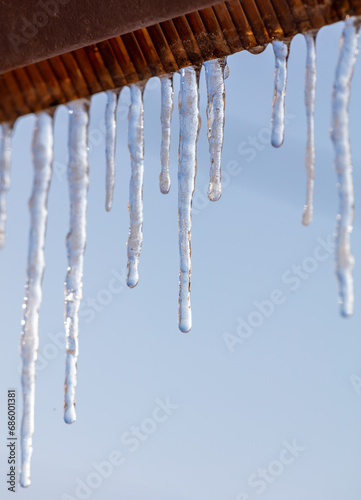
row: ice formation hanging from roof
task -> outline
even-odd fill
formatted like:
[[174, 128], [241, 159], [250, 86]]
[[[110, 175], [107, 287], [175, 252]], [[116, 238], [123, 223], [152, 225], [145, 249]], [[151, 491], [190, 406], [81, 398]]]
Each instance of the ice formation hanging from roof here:
[[307, 180], [307, 192], [302, 221], [304, 225], [308, 225], [311, 223], [313, 216], [313, 202], [314, 180], [315, 149], [314, 140], [314, 115], [315, 105], [316, 83], [317, 74], [316, 69], [316, 38], [317, 32], [310, 32], [305, 34], [305, 37], [307, 49], [306, 66], [305, 79], [305, 99], [307, 123], [307, 139], [305, 161]]
[[131, 161], [131, 172], [129, 200], [129, 214], [130, 222], [127, 246], [128, 263], [127, 280], [128, 286], [132, 288], [138, 284], [139, 278], [138, 266], [143, 238], [142, 230], [143, 222], [143, 188], [144, 166], [144, 128], [143, 117], [144, 111], [143, 104], [144, 84], [133, 84], [130, 89], [131, 93], [131, 104], [129, 112], [128, 142]]
[[180, 129], [178, 171], [178, 223], [180, 262], [179, 283], [179, 315], [178, 322], [181, 332], [189, 332], [192, 326], [192, 320], [190, 299], [191, 277], [191, 234], [192, 200], [195, 184], [197, 165], [197, 144], [200, 126], [199, 105], [199, 78], [200, 68], [188, 67], [181, 70], [180, 75], [179, 107]]
[[34, 170], [33, 191], [29, 202], [30, 218], [31, 222], [29, 240], [27, 271], [23, 309], [22, 331], [20, 344], [22, 361], [22, 368], [23, 412], [20, 437], [21, 449], [21, 458], [20, 481], [21, 486], [25, 487], [30, 485], [30, 465], [32, 453], [32, 440], [34, 428], [35, 381], [36, 363], [39, 341], [39, 313], [42, 297], [42, 281], [45, 267], [44, 252], [47, 217], [47, 203], [52, 171], [53, 149], [53, 118], [47, 111], [37, 114], [33, 142], [33, 156]]
[[273, 107], [271, 123], [272, 123], [271, 136], [271, 142], [274, 147], [280, 147], [283, 143], [284, 139], [285, 115], [285, 100], [287, 80], [287, 65], [289, 54], [289, 49], [290, 43], [285, 41], [273, 41], [272, 43], [275, 56], [275, 66], [274, 89]]
[[105, 117], [106, 127], [106, 210], [110, 212], [112, 205], [115, 180], [115, 160], [116, 138], [116, 115], [118, 99], [118, 93], [114, 90], [109, 90], [107, 93], [107, 101]]
[[89, 100], [82, 99], [69, 103], [69, 150], [68, 179], [70, 198], [70, 221], [69, 232], [67, 236], [67, 251], [68, 265], [65, 283], [65, 318], [66, 352], [65, 394], [64, 411], [64, 421], [69, 424], [76, 420], [75, 395], [77, 380], [78, 334], [78, 315], [82, 294], [83, 263], [86, 239], [86, 216], [89, 168], [88, 163], [88, 142]]
[[354, 258], [351, 252], [351, 244], [350, 239], [353, 227], [354, 211], [354, 194], [352, 172], [352, 162], [348, 128], [349, 122], [348, 109], [349, 105], [351, 80], [353, 75], [354, 67], [358, 50], [358, 40], [360, 24], [360, 18], [347, 18], [345, 23], [341, 41], [333, 91], [332, 108], [332, 125], [331, 136], [335, 151], [335, 167], [338, 178], [338, 188], [340, 208], [337, 216], [336, 233], [336, 273], [339, 283], [339, 299], [341, 314], [346, 317], [352, 315], [354, 302], [353, 277]]
[[160, 78], [161, 86], [161, 127], [162, 131], [161, 146], [161, 172], [159, 178], [159, 184], [161, 193], [166, 194], [169, 192], [171, 183], [170, 177], [169, 166], [170, 144], [171, 136], [171, 123], [173, 107], [173, 75], [165, 75]]
[[224, 81], [225, 77], [226, 57], [204, 62], [206, 76], [207, 90], [207, 136], [209, 144], [209, 148], [211, 164], [210, 169], [210, 180], [207, 194], [210, 201], [217, 201], [221, 196], [222, 189], [221, 186], [221, 156], [223, 144], [225, 113], [225, 86]]

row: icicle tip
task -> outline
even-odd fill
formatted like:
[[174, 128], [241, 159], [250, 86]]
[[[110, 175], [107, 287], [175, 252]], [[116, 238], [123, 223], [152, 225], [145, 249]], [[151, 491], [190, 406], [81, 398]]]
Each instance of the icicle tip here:
[[168, 194], [170, 190], [171, 184], [169, 174], [169, 172], [162, 171], [160, 175], [159, 176], [159, 182], [160, 192], [163, 194]]
[[302, 224], [305, 226], [309, 226], [311, 223], [313, 219], [313, 212], [308, 205], [305, 205], [304, 208], [304, 212], [302, 218]]
[[22, 488], [28, 488], [31, 484], [30, 474], [28, 473], [26, 473], [21, 470], [20, 473], [19, 483]]
[[207, 195], [209, 200], [213, 202], [217, 201], [221, 198], [222, 192], [221, 182], [220, 181], [218, 182], [210, 183], [208, 188]]
[[135, 260], [131, 259], [129, 259], [128, 264], [127, 285], [128, 287], [133, 288], [138, 284], [139, 280], [138, 264]]

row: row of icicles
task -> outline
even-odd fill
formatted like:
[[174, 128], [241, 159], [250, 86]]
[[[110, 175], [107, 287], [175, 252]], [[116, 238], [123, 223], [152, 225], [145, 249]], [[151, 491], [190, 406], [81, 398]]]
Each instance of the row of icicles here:
[[[50, 110], [37, 113], [33, 141], [34, 184], [29, 206], [31, 222], [21, 337], [23, 408], [21, 431], [21, 461], [20, 484], [25, 487], [30, 484], [30, 466], [34, 425], [35, 369], [39, 339], [38, 334], [39, 309], [42, 297], [41, 285], [44, 271], [44, 249], [47, 219], [47, 201], [52, 172], [53, 150], [53, 114]], [[68, 181], [70, 193], [70, 226], [66, 241], [68, 264], [65, 285], [66, 368], [64, 418], [66, 424], [76, 421], [75, 398], [78, 347], [78, 314], [82, 293], [83, 262], [86, 237], [86, 215], [88, 182], [87, 133], [89, 117], [89, 100], [83, 99], [69, 103], [69, 144]], [[360, 18], [346, 18], [340, 46], [332, 100], [332, 129], [331, 136], [334, 146], [340, 205], [336, 228], [336, 272], [339, 283], [339, 299], [342, 315], [349, 316], [353, 311], [353, 284], [352, 273], [354, 262], [350, 249], [350, 236], [352, 231], [354, 206], [351, 157], [348, 126], [348, 110], [351, 80], [356, 58]], [[188, 332], [192, 325], [190, 298], [191, 258], [191, 212], [197, 162], [196, 150], [200, 125], [199, 110], [199, 83], [200, 67], [188, 67], [180, 70], [179, 114], [180, 118], [180, 133], [178, 171], [178, 213], [180, 264], [179, 283], [179, 327], [182, 332]], [[131, 98], [128, 133], [131, 164], [129, 211], [130, 222], [127, 249], [128, 262], [127, 283], [130, 288], [136, 286], [139, 279], [138, 266], [142, 243], [144, 147], [143, 110], [144, 82], [130, 86]], [[221, 158], [225, 113], [225, 78], [229, 75], [225, 58], [204, 62], [207, 88], [207, 132], [210, 156], [210, 177], [208, 196], [212, 202], [221, 197]], [[307, 49], [305, 96], [307, 119], [306, 169], [307, 175], [307, 196], [302, 222], [307, 225], [312, 221], [315, 150], [314, 145], [314, 117], [316, 74], [316, 31], [305, 34]], [[282, 146], [284, 136], [284, 118], [289, 42], [273, 41], [275, 60], [275, 86], [273, 102], [271, 143], [276, 147]], [[169, 161], [170, 130], [173, 105], [173, 76], [161, 76], [161, 156], [160, 191], [165, 195], [170, 189]], [[111, 210], [115, 175], [116, 115], [119, 90], [107, 91], [106, 120], [106, 210]], [[6, 216], [5, 198], [10, 182], [10, 160], [12, 125], [3, 123], [2, 130], [0, 165], [0, 246], [4, 244], [4, 229]]]

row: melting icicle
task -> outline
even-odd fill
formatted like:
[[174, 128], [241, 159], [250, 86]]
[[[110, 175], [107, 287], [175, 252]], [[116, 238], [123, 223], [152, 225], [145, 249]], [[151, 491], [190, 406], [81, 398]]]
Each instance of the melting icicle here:
[[304, 225], [308, 225], [311, 223], [313, 216], [313, 202], [314, 180], [315, 147], [314, 142], [314, 114], [315, 104], [316, 82], [317, 75], [316, 68], [316, 38], [317, 32], [313, 31], [305, 34], [305, 37], [307, 49], [306, 66], [305, 81], [305, 100], [307, 120], [307, 136], [306, 155], [305, 162], [307, 178], [307, 194], [302, 221]]
[[130, 223], [127, 247], [128, 262], [127, 275], [127, 285], [132, 288], [136, 286], [139, 280], [138, 266], [143, 237], [142, 233], [143, 217], [143, 186], [144, 164], [144, 141], [143, 118], [144, 111], [143, 104], [143, 100], [144, 84], [134, 84], [130, 86], [131, 98], [131, 104], [129, 112], [128, 141], [131, 160], [131, 173], [130, 188], [129, 211]]
[[179, 99], [180, 135], [178, 169], [178, 222], [179, 238], [180, 266], [179, 315], [178, 323], [180, 331], [185, 332], [190, 331], [192, 323], [190, 299], [191, 261], [191, 217], [192, 201], [195, 183], [197, 164], [197, 143], [200, 127], [199, 104], [199, 78], [200, 68], [186, 67], [180, 71], [181, 81]]
[[39, 341], [38, 330], [39, 310], [42, 298], [42, 292], [41, 287], [45, 265], [44, 254], [44, 249], [47, 219], [47, 202], [52, 170], [53, 148], [53, 123], [52, 116], [46, 112], [40, 112], [36, 118], [33, 142], [33, 152], [34, 174], [33, 189], [29, 204], [31, 223], [28, 254], [27, 275], [23, 308], [23, 314], [21, 340], [23, 402], [23, 414], [21, 428], [21, 460], [20, 483], [22, 487], [30, 486], [30, 465], [32, 453], [32, 440], [34, 428], [34, 414], [36, 361]]
[[116, 117], [118, 94], [116, 90], [107, 90], [106, 121], [106, 210], [110, 211], [112, 206], [114, 186], [115, 182], [115, 160], [116, 138]]
[[335, 151], [335, 164], [338, 180], [338, 187], [340, 206], [340, 212], [337, 217], [336, 232], [336, 273], [339, 283], [339, 301], [342, 315], [346, 317], [353, 315], [354, 292], [353, 287], [353, 276], [354, 258], [351, 252], [350, 243], [350, 238], [353, 226], [354, 208], [354, 198], [352, 172], [352, 162], [348, 128], [349, 120], [348, 111], [350, 95], [350, 86], [358, 50], [358, 35], [360, 24], [360, 18], [347, 18], [344, 25], [334, 83], [332, 105], [332, 121], [331, 136]]
[[285, 99], [287, 79], [287, 64], [289, 53], [289, 42], [279, 41], [272, 41], [275, 57], [275, 67], [274, 90], [273, 107], [271, 123], [272, 123], [271, 142], [274, 147], [279, 147], [283, 144], [284, 138]]
[[226, 57], [218, 59], [211, 60], [204, 63], [206, 76], [207, 90], [207, 135], [208, 139], [211, 164], [210, 171], [210, 181], [207, 194], [210, 201], [217, 201], [221, 196], [221, 156], [223, 144], [223, 140], [225, 116], [225, 94], [224, 75], [226, 63]]
[[86, 241], [86, 214], [89, 173], [87, 147], [87, 132], [89, 117], [89, 101], [85, 99], [70, 102], [69, 107], [70, 118], [69, 123], [69, 149], [68, 180], [70, 195], [70, 228], [67, 237], [67, 250], [68, 266], [65, 284], [65, 317], [66, 351], [65, 399], [64, 412], [64, 421], [69, 424], [76, 420], [75, 401], [75, 393], [77, 381], [78, 337], [78, 313], [82, 296], [82, 283], [84, 254]]
[[160, 78], [161, 86], [161, 127], [162, 131], [161, 148], [161, 171], [159, 179], [160, 190], [162, 194], [166, 194], [169, 192], [171, 183], [170, 179], [169, 168], [170, 141], [171, 135], [171, 122], [173, 107], [173, 76], [165, 75]]
[[2, 132], [0, 146], [0, 249], [4, 246], [5, 236], [6, 210], [6, 195], [10, 185], [10, 170], [11, 148], [11, 143], [12, 125], [5, 123], [1, 125]]

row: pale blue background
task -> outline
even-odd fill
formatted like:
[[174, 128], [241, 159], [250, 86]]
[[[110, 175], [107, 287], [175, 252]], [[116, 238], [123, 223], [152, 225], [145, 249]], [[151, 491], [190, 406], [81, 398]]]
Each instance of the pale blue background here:
[[[175, 105], [172, 133], [171, 166], [172, 187], [169, 196], [159, 194], [160, 95], [159, 82], [151, 80], [145, 98], [144, 240], [140, 265], [140, 284], [133, 290], [125, 288], [88, 324], [84, 315], [81, 322], [76, 424], [67, 427], [62, 420], [64, 369], [64, 348], [50, 347], [49, 334], [63, 331], [63, 285], [66, 269], [65, 237], [68, 225], [68, 190], [64, 171], [67, 155], [67, 112], [64, 106], [56, 112], [55, 139], [55, 171], [50, 194], [43, 304], [40, 319], [40, 354], [46, 360], [45, 349], [55, 349], [55, 359], [47, 361], [37, 376], [32, 486], [15, 494], [30, 500], [61, 500], [66, 493], [75, 497], [76, 478], [84, 480], [93, 471], [92, 463], [106, 460], [112, 450], [123, 451], [127, 461], [91, 493], [92, 499], [161, 500], [234, 500], [245, 491], [251, 500], [260, 496], [247, 483], [248, 476], [278, 457], [284, 440], [294, 440], [307, 449], [261, 494], [263, 500], [320, 500], [359, 499], [361, 492], [361, 399], [350, 381], [350, 375], [361, 376], [361, 203], [361, 121], [361, 66], [358, 60], [353, 82], [350, 124], [355, 176], [356, 222], [352, 241], [355, 258], [355, 316], [348, 321], [339, 317], [332, 255], [293, 294], [282, 280], [283, 273], [313, 254], [318, 238], [332, 234], [337, 210], [336, 177], [333, 167], [333, 149], [329, 137], [330, 103], [341, 24], [322, 30], [318, 38], [318, 78], [316, 116], [316, 174], [314, 223], [307, 229], [300, 224], [305, 195], [304, 151], [306, 138], [304, 100], [305, 43], [301, 35], [292, 41], [286, 104], [287, 113], [293, 116], [286, 128], [285, 145], [278, 151], [268, 145], [250, 162], [236, 150], [242, 141], [269, 126], [273, 89], [274, 56], [271, 47], [258, 56], [242, 53], [229, 57], [230, 76], [226, 83], [227, 101], [223, 165], [236, 160], [244, 170], [232, 178], [218, 203], [210, 203], [193, 218], [192, 243], [192, 290], [193, 330], [185, 336], [177, 330], [178, 287], [177, 184], [178, 113]], [[29, 224], [27, 205], [33, 183], [30, 149], [34, 116], [29, 116], [18, 121], [13, 143], [12, 184], [8, 197], [7, 242], [1, 254], [1, 278], [0, 295], [2, 328], [0, 418], [1, 499], [12, 498], [5, 486], [6, 461], [5, 444], [7, 387], [18, 387], [18, 422], [21, 418], [18, 350]], [[128, 213], [129, 158], [126, 133], [127, 90], [119, 107], [115, 200], [111, 214], [105, 213], [105, 168], [104, 137], [99, 130], [104, 114], [105, 94], [98, 95], [92, 101], [90, 131], [94, 143], [90, 152], [90, 178], [87, 243], [84, 274], [84, 300], [108, 288], [113, 272], [125, 269]], [[238, 316], [246, 317], [254, 309], [253, 302], [265, 300], [276, 287], [283, 291], [287, 301], [231, 355], [221, 337], [224, 332], [236, 333]], [[157, 398], [168, 397], [180, 408], [133, 454], [119, 441], [122, 433], [151, 415]], [[203, 71], [201, 77], [201, 113], [203, 125], [199, 139], [197, 189], [201, 192], [207, 184], [209, 164], [205, 122], [206, 95]], [[179, 88], [179, 76], [175, 77], [175, 96]]]

